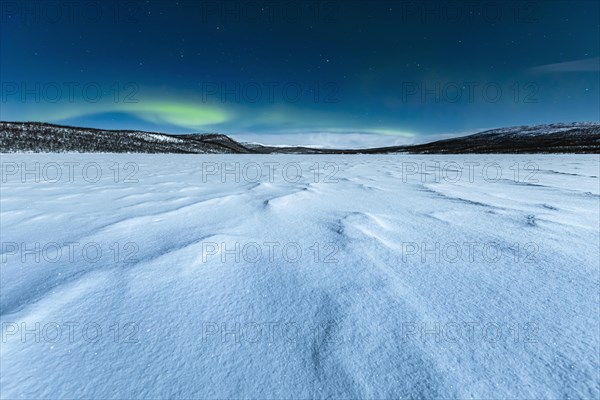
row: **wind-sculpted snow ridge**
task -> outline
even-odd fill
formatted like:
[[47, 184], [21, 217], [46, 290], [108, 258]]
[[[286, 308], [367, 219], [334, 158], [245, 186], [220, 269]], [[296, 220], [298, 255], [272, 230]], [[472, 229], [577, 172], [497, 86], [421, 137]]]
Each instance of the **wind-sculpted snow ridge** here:
[[600, 161], [597, 155], [434, 156], [430, 155], [381, 156], [260, 155], [3, 154], [0, 196], [0, 320], [2, 328], [0, 367], [1, 398], [169, 398], [319, 398], [374, 399], [393, 398], [598, 398], [600, 394], [599, 280]]
[[570, 123], [502, 128], [471, 135], [419, 145], [361, 149], [328, 149], [304, 147], [281, 147], [267, 146], [251, 143], [240, 143], [223, 134], [198, 134], [176, 135], [135, 131], [114, 131], [27, 122], [0, 122], [0, 152], [42, 152], [117, 153], [190, 153], [201, 154], [212, 153], [265, 154], [269, 153], [286, 154], [377, 154], [400, 153], [435, 154], [500, 153], [593, 153], [600, 153], [600, 123]]

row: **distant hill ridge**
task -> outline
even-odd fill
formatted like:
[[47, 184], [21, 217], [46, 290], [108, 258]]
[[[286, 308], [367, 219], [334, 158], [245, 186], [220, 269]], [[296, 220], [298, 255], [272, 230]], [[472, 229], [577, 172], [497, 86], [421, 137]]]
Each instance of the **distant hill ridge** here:
[[425, 144], [363, 149], [320, 149], [297, 146], [283, 147], [276, 147], [238, 142], [223, 134], [193, 134], [177, 135], [128, 130], [107, 130], [66, 126], [35, 122], [0, 122], [0, 153], [25, 152], [54, 153], [68, 152], [91, 153], [168, 153], [191, 154], [268, 154], [272, 153], [307, 154], [376, 154], [399, 153], [432, 154], [507, 153], [585, 153], [600, 154], [600, 123], [564, 123], [503, 128], [490, 130], [466, 136], [437, 141]]

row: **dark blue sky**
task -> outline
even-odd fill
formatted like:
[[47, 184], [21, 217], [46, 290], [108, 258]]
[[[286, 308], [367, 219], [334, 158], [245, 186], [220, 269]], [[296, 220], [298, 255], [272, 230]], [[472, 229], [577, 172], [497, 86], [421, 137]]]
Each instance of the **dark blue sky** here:
[[33, 120], [112, 128], [135, 128], [173, 132], [218, 131], [231, 134], [336, 133], [372, 133], [420, 141], [426, 135], [468, 132], [486, 128], [525, 124], [599, 120], [600, 9], [598, 1], [474, 1], [470, 2], [370, 1], [305, 1], [301, 2], [249, 1], [67, 1], [42, 2], [2, 1], [1, 6], [1, 120]]

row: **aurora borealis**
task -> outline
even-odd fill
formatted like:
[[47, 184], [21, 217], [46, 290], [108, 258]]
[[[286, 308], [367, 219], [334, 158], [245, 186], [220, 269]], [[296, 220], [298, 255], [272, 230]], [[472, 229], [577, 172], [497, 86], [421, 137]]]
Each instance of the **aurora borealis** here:
[[280, 135], [304, 136], [317, 140], [322, 132], [348, 138], [363, 134], [375, 135], [385, 143], [420, 141], [439, 135], [455, 135], [493, 127], [542, 123], [599, 120], [600, 11], [598, 2], [535, 1], [517, 2], [308, 1], [292, 2], [258, 1], [48, 1], [3, 1], [0, 18], [0, 72], [2, 84], [0, 119], [12, 121], [37, 121], [116, 129], [143, 129], [175, 133], [215, 132], [274, 140]]

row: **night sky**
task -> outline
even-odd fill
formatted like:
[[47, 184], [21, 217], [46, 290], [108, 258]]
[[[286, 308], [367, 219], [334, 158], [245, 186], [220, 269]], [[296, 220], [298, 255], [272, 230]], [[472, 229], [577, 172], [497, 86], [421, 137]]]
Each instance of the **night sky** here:
[[390, 143], [425, 141], [448, 134], [457, 135], [495, 127], [543, 123], [600, 120], [600, 10], [598, 1], [473, 1], [461, 2], [312, 1], [294, 2], [256, 1], [68, 1], [41, 2], [1, 1], [0, 69], [2, 85], [1, 120], [28, 120], [117, 129], [142, 129], [175, 133], [192, 132], [220, 132], [239, 137], [275, 142], [278, 134], [302, 140], [318, 140], [324, 132], [352, 141], [362, 133]]

